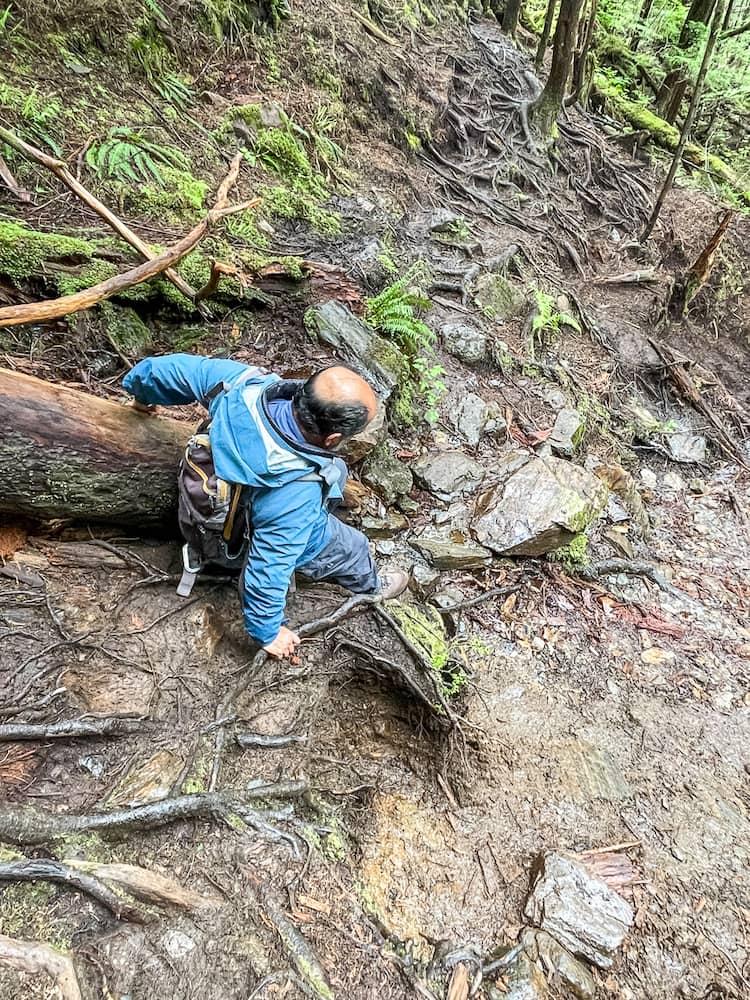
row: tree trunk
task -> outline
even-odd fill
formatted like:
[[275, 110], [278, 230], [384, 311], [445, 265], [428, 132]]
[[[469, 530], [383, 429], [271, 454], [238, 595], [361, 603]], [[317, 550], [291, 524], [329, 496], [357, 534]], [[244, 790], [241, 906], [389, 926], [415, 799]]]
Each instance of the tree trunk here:
[[639, 15], [639, 22], [635, 29], [632, 37], [631, 46], [633, 53], [637, 52], [638, 47], [640, 43], [642, 30], [650, 14], [653, 4], [653, 0], [644, 0]]
[[557, 0], [548, 0], [548, 4], [543, 27], [540, 37], [535, 58], [535, 66], [537, 70], [543, 65], [544, 57], [550, 36], [552, 24], [557, 4]]
[[562, 107], [571, 70], [581, 12], [585, 0], [561, 0], [560, 9], [554, 38], [552, 63], [549, 76], [541, 95], [532, 107], [532, 116], [544, 133], [553, 134], [557, 117]]
[[108, 401], [0, 367], [0, 423], [5, 429], [0, 445], [0, 466], [3, 470], [3, 487], [0, 491], [0, 511], [42, 519], [67, 518], [108, 522], [139, 527], [156, 527], [174, 521], [176, 506], [176, 470], [184, 446], [194, 429], [193, 425], [172, 419], [147, 416], [117, 402]]
[[[689, 85], [689, 77], [684, 67], [679, 67], [666, 74], [657, 96], [656, 103], [657, 113], [671, 124], [675, 122]], [[689, 48], [693, 39], [693, 30], [696, 24], [707, 25], [714, 7], [715, 0], [692, 0], [678, 39], [678, 47], [684, 50]]]
[[503, 31], [513, 37], [515, 37], [522, 0], [506, 0], [503, 13], [502, 24]]
[[593, 81], [595, 67], [594, 60], [591, 55], [591, 48], [595, 32], [598, 7], [598, 0], [591, 0], [588, 15], [579, 32], [578, 46], [574, 56], [572, 79], [572, 93], [566, 103], [571, 104], [578, 101], [585, 110], [587, 106]]
[[725, 0], [716, 0], [710, 31], [706, 41], [700, 69], [696, 79], [688, 112], [678, 144], [666, 179], [655, 204], [652, 214], [642, 235], [642, 242], [648, 239], [657, 220], [665, 199], [671, 188], [685, 149], [698, 107], [714, 48], [723, 23]]

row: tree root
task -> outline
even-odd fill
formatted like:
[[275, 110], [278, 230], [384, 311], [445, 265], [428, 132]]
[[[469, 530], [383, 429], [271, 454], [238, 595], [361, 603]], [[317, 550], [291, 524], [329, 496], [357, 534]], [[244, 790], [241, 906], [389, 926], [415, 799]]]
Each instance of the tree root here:
[[0, 725], [0, 742], [39, 741], [54, 739], [73, 739], [97, 737], [119, 737], [143, 731], [143, 720], [119, 717], [93, 719], [74, 719], [51, 724], [20, 723]]
[[24, 941], [0, 935], [0, 963], [25, 973], [33, 975], [44, 973], [52, 977], [63, 1000], [81, 1000], [81, 993], [73, 962], [69, 955], [58, 951], [43, 943]]
[[94, 878], [114, 883], [137, 899], [147, 903], [161, 906], [171, 905], [187, 909], [197, 909], [221, 906], [221, 901], [215, 897], [202, 895], [184, 887], [174, 880], [158, 873], [135, 865], [116, 863], [103, 863], [73, 859], [69, 859], [64, 863], [72, 868], [91, 874]]
[[[269, 654], [262, 648], [255, 655], [239, 681], [217, 707], [215, 718], [217, 723], [216, 728], [214, 756], [208, 784], [208, 791], [213, 793], [218, 783], [226, 739], [226, 727], [234, 718], [234, 706], [253, 679], [269, 659]], [[357, 595], [350, 598], [328, 615], [316, 620], [303, 624], [298, 630], [298, 634], [303, 638], [311, 636], [332, 628], [349, 615], [360, 612], [380, 602], [380, 595]]]
[[78, 871], [56, 860], [34, 859], [32, 860], [20, 860], [0, 863], [0, 883], [47, 881], [66, 886], [76, 891], [86, 894], [108, 909], [116, 918], [138, 923], [148, 922], [149, 916], [121, 899], [95, 876]]
[[579, 575], [586, 579], [596, 579], [602, 576], [617, 573], [642, 576], [650, 580], [664, 592], [683, 601], [687, 595], [669, 583], [658, 569], [649, 563], [616, 558], [612, 558], [592, 564], [581, 571]]
[[28, 806], [0, 805], [0, 841], [25, 846], [38, 846], [80, 833], [96, 833], [113, 836], [157, 828], [184, 819], [209, 819], [228, 820], [235, 815], [269, 840], [286, 840], [299, 852], [295, 838], [270, 827], [263, 813], [248, 806], [247, 802], [273, 798], [277, 795], [302, 794], [299, 783], [280, 782], [275, 784], [264, 784], [237, 794], [226, 794], [214, 792], [180, 796], [123, 810], [98, 814], [79, 814], [53, 813]]

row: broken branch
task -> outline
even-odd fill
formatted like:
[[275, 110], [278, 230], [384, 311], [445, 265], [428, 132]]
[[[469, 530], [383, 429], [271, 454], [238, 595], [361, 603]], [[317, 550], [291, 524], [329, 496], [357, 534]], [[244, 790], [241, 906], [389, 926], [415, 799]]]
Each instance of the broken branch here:
[[144, 902], [157, 905], [173, 905], [189, 909], [219, 906], [221, 901], [215, 897], [205, 896], [184, 887], [174, 880], [158, 873], [135, 865], [116, 863], [101, 863], [68, 858], [65, 863], [72, 868], [89, 873], [96, 878], [115, 883], [134, 897]]

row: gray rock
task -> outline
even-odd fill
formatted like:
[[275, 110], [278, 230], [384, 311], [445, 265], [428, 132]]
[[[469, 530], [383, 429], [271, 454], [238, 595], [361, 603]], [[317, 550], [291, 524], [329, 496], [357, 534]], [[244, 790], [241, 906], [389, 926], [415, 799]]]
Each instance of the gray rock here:
[[166, 951], [173, 960], [179, 961], [195, 949], [196, 945], [195, 940], [183, 932], [177, 929], [168, 929], [164, 934], [162, 938], [162, 942]]
[[544, 855], [525, 908], [525, 915], [532, 923], [547, 932], [574, 955], [582, 956], [601, 968], [610, 968], [614, 954], [621, 945], [632, 924], [634, 916], [631, 906], [603, 881], [591, 875], [585, 867], [573, 859], [560, 854], [551, 852]]
[[445, 540], [426, 538], [416, 538], [411, 540], [410, 544], [415, 548], [437, 569], [446, 570], [478, 568], [489, 563], [492, 554], [486, 549], [478, 545], [455, 543]]
[[529, 958], [540, 966], [553, 986], [557, 980], [565, 984], [573, 995], [581, 1000], [593, 1000], [596, 994], [596, 983], [589, 969], [545, 931], [527, 928], [522, 933], [519, 940]]
[[361, 528], [364, 534], [371, 540], [385, 540], [390, 539], [408, 527], [408, 522], [405, 516], [396, 512], [390, 512], [383, 518], [379, 518], [367, 516], [362, 519]]
[[414, 565], [412, 571], [412, 579], [419, 589], [426, 595], [432, 591], [439, 580], [441, 575], [440, 571], [434, 567], [426, 565], [420, 562]]
[[412, 475], [408, 467], [396, 458], [387, 442], [384, 442], [365, 459], [362, 469], [362, 478], [364, 482], [379, 494], [388, 505], [394, 503], [396, 499], [408, 493], [412, 486]]
[[446, 351], [468, 364], [474, 364], [483, 360], [487, 352], [487, 341], [486, 334], [476, 326], [463, 323], [452, 322], [442, 325], [441, 332], [442, 341]]
[[382, 398], [387, 400], [397, 384], [403, 368], [403, 361], [397, 348], [352, 314], [346, 306], [332, 300], [309, 308], [305, 314], [305, 326], [310, 333], [333, 349], [337, 356], [367, 377]]
[[418, 460], [413, 464], [413, 474], [418, 483], [441, 499], [450, 501], [463, 493], [469, 492], [482, 482], [485, 472], [482, 466], [461, 451], [432, 452]]
[[672, 459], [677, 462], [686, 464], [705, 462], [706, 458], [707, 441], [705, 437], [687, 432], [679, 432], [669, 435], [667, 442]]
[[487, 995], [492, 1000], [544, 1000], [548, 995], [548, 988], [546, 978], [538, 967], [525, 952], [521, 950], [512, 963], [502, 970], [505, 986], [502, 992], [493, 985], [489, 986]]
[[383, 556], [388, 557], [392, 556], [396, 549], [396, 544], [393, 540], [387, 539], [386, 540], [378, 541], [375, 546], [376, 553]]
[[478, 306], [487, 315], [494, 319], [504, 321], [520, 316], [526, 310], [526, 296], [507, 279], [500, 274], [488, 272], [478, 278], [475, 287], [474, 298]]
[[541, 555], [568, 543], [598, 516], [606, 504], [608, 491], [604, 483], [581, 467], [557, 458], [542, 459], [535, 456], [507, 478], [478, 497], [472, 531], [478, 541], [500, 555]]
[[490, 404], [476, 394], [470, 392], [459, 395], [448, 401], [450, 419], [458, 432], [466, 439], [467, 443], [473, 446], [477, 445], [483, 433], [496, 432], [505, 429], [506, 425], [498, 407], [494, 404]]
[[372, 421], [359, 433], [346, 440], [341, 449], [341, 454], [350, 465], [358, 463], [377, 447], [385, 439], [387, 430], [386, 421], [386, 409], [383, 400], [379, 398], [377, 412]]
[[576, 447], [579, 443], [585, 429], [585, 421], [577, 410], [567, 408], [560, 411], [557, 415], [553, 429], [548, 441], [553, 452], [568, 457], [572, 457]]

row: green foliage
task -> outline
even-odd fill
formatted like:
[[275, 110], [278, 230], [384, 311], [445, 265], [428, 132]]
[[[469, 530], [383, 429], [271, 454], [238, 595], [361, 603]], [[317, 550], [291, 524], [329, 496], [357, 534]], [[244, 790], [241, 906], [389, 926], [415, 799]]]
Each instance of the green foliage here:
[[554, 341], [563, 326], [567, 326], [581, 333], [581, 327], [579, 321], [572, 315], [563, 311], [558, 311], [555, 306], [555, 298], [541, 290], [535, 289], [535, 311], [531, 326], [529, 350], [532, 360], [536, 359], [536, 345], [547, 345]]
[[124, 182], [145, 183], [156, 181], [161, 187], [166, 183], [159, 166], [169, 166], [182, 170], [188, 170], [188, 161], [182, 153], [171, 147], [159, 145], [149, 141], [140, 133], [123, 126], [112, 128], [103, 141], [91, 145], [86, 155], [86, 163], [96, 174]]
[[434, 347], [436, 338], [434, 332], [418, 317], [417, 312], [429, 308], [430, 302], [419, 286], [426, 282], [427, 272], [421, 261], [377, 295], [366, 300], [364, 318], [367, 323], [396, 342], [408, 361], [411, 385], [401, 384], [396, 413], [403, 422], [409, 423], [413, 390], [417, 391], [425, 403], [424, 417], [430, 425], [436, 423], [438, 416], [437, 405], [446, 388], [442, 378], [444, 370], [436, 361]]
[[61, 122], [63, 108], [61, 102], [55, 97], [48, 97], [40, 93], [36, 85], [28, 92], [11, 84], [0, 81], [0, 110], [9, 112], [20, 121], [23, 127], [20, 131], [33, 141], [48, 145], [57, 156], [61, 155], [60, 137], [62, 133]]
[[588, 550], [589, 540], [584, 531], [574, 537], [569, 543], [548, 554], [548, 560], [561, 563], [569, 572], [573, 573], [585, 567], [590, 560]]

